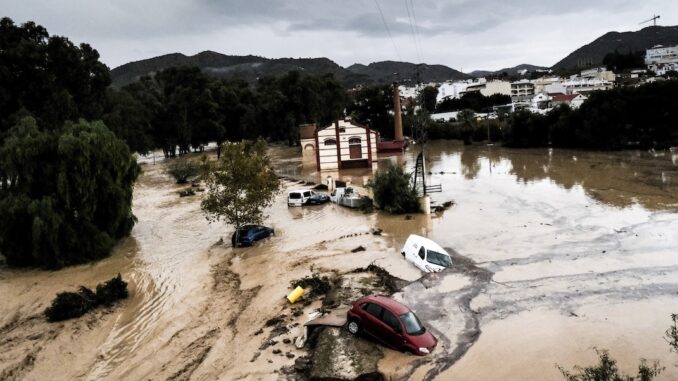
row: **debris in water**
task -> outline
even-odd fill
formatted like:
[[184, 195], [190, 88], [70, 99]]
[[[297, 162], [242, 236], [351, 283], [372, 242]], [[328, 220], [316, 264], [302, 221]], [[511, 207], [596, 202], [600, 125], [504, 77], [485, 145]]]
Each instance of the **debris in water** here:
[[309, 292], [305, 292], [309, 298], [325, 294], [331, 289], [331, 284], [329, 278], [326, 276], [321, 277], [317, 274], [313, 274], [312, 276], [299, 279], [291, 282], [291, 287], [301, 287], [305, 289], [311, 288]]
[[412, 220], [413, 218], [414, 217], [410, 215], [406, 215], [405, 218], [405, 220]]
[[270, 319], [266, 321], [265, 326], [268, 327], [274, 326], [284, 322], [284, 318], [287, 316], [284, 314], [283, 315], [276, 317]]
[[352, 253], [355, 253], [367, 250], [362, 245], [360, 246], [359, 246], [351, 250]]
[[287, 297], [287, 298], [290, 303], [294, 303], [300, 298], [303, 296], [305, 291], [303, 287], [297, 286]]
[[379, 228], [377, 228], [372, 231], [372, 233], [373, 235], [380, 236], [382, 235], [383, 230]]
[[318, 190], [328, 190], [328, 186], [324, 184], [319, 184], [314, 187], [311, 189]]

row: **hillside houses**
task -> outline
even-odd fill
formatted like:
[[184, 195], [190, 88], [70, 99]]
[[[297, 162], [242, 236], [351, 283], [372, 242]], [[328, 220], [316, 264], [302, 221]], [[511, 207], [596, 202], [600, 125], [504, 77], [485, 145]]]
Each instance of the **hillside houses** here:
[[[562, 77], [547, 71], [531, 73], [533, 78], [537, 74], [541, 77], [532, 79], [524, 78], [512, 81], [481, 78], [427, 84], [438, 89], [437, 102], [441, 103], [447, 99], [460, 99], [469, 93], [478, 93], [488, 97], [494, 94], [503, 94], [511, 97], [511, 104], [494, 106], [495, 111], [499, 109], [511, 112], [525, 109], [533, 112], [544, 113], [562, 104], [574, 108], [580, 107], [592, 92], [605, 91], [622, 86], [636, 86], [646, 83], [664, 80], [666, 76], [678, 71], [678, 46], [664, 46], [658, 45], [646, 51], [645, 61], [646, 67], [633, 68], [616, 73], [603, 66], [592, 67], [581, 70], [578, 74]], [[401, 86], [400, 93], [403, 98], [415, 98], [419, 88]], [[434, 114], [431, 118], [440, 121], [453, 119], [457, 111]], [[481, 110], [491, 116], [493, 110]]]

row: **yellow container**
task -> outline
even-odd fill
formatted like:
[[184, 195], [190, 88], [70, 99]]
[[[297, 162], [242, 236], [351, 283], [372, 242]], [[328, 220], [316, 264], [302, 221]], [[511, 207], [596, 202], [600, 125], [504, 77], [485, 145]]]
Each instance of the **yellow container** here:
[[305, 291], [302, 287], [298, 286], [297, 288], [290, 293], [287, 297], [290, 303], [294, 303], [303, 295]]

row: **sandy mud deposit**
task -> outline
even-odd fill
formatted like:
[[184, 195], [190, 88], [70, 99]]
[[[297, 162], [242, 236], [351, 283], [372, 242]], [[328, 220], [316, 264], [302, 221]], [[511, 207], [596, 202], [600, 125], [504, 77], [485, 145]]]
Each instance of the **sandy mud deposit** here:
[[[433, 195], [437, 202], [452, 200], [456, 203], [445, 212], [428, 216], [391, 216], [375, 213], [367, 215], [333, 205], [287, 208], [284, 190], [301, 185], [288, 180], [267, 214], [277, 234], [251, 248], [230, 249], [231, 228], [221, 224], [208, 224], [199, 208], [200, 195], [179, 198], [181, 188], [162, 173], [162, 164], [147, 164], [135, 190], [134, 211], [139, 220], [130, 238], [121, 242], [110, 259], [53, 272], [0, 269], [0, 379], [105, 380], [132, 379], [171, 380], [271, 380], [322, 377], [380, 377], [417, 380], [562, 379], [555, 366], [587, 365], [597, 360], [593, 347], [608, 349], [626, 373], [634, 370], [641, 357], [660, 361], [666, 368], [659, 380], [678, 379], [678, 359], [662, 338], [671, 313], [678, 313], [678, 157], [632, 152], [612, 153], [461, 147], [443, 141], [429, 145], [431, 182], [442, 185], [443, 193]], [[316, 328], [302, 350], [294, 345], [310, 312], [319, 309], [340, 310], [361, 295], [374, 291], [388, 293], [411, 307], [440, 341], [435, 351], [427, 357], [409, 356], [348, 335], [339, 328]], [[41, 314], [57, 292], [95, 285], [119, 273], [130, 283], [130, 298], [106, 310], [91, 312], [78, 319], [50, 325]], [[426, 276], [403, 259], [399, 251], [409, 234], [425, 235], [454, 253], [455, 266], [445, 272]], [[327, 174], [319, 174], [292, 149], [275, 148], [271, 151], [281, 175], [316, 183], [324, 182]], [[294, 281], [315, 275], [329, 278], [330, 291], [291, 305], [284, 299]], [[362, 185], [371, 177], [370, 171], [350, 170], [340, 176]], [[383, 159], [413, 167], [415, 151]], [[382, 276], [366, 269], [372, 264], [384, 268], [397, 287], [389, 287]]]

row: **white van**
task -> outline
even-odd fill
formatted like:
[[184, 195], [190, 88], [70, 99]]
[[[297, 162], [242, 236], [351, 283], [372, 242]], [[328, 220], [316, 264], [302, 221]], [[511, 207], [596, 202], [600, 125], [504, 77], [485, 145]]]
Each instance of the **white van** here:
[[452, 261], [450, 255], [441, 247], [430, 239], [413, 234], [409, 236], [401, 252], [405, 259], [411, 262], [421, 270], [428, 273], [433, 272], [438, 272], [452, 265]]
[[311, 197], [312, 193], [310, 190], [293, 190], [288, 193], [288, 206], [303, 206], [308, 200]]

